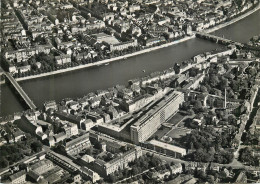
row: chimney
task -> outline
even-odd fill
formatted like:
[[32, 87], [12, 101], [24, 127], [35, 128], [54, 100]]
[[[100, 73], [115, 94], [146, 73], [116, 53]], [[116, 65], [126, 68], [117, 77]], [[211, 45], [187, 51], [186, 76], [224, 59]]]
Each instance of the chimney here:
[[224, 105], [224, 109], [226, 109], [226, 102], [227, 104], [226, 97], [226, 87], [225, 90], [225, 98]]

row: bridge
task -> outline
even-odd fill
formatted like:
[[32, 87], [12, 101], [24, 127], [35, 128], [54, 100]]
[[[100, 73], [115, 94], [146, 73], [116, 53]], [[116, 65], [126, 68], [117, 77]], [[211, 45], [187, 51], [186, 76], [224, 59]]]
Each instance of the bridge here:
[[25, 102], [29, 107], [30, 109], [35, 110], [37, 108], [34, 104], [33, 102], [24, 91], [22, 88], [17, 82], [11, 75], [10, 73], [6, 72], [4, 72], [4, 74], [8, 80], [13, 86], [15, 89], [19, 94]]
[[221, 37], [214, 35], [209, 34], [204, 32], [195, 32], [196, 36], [196, 37], [208, 40], [214, 41], [214, 42], [227, 45], [231, 44], [241, 47], [242, 49], [245, 45], [239, 42], [238, 42], [231, 40]]

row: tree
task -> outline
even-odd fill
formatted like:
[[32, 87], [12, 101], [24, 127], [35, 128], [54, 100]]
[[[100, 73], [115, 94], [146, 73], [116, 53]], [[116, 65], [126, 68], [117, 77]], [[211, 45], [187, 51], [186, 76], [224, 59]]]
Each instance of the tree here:
[[193, 153], [193, 158], [195, 161], [202, 162], [208, 162], [212, 161], [212, 156], [203, 149], [201, 149], [203, 148], [199, 149]]
[[214, 91], [214, 93], [212, 94], [219, 96], [223, 95], [222, 94], [221, 90], [215, 88]]
[[161, 160], [158, 158], [154, 156], [150, 158], [152, 159], [151, 160], [149, 164], [153, 167], [155, 167], [159, 165], [161, 165]]
[[212, 175], [208, 175], [206, 179], [208, 183], [214, 183], [214, 176]]
[[24, 61], [23, 64], [23, 66], [27, 66], [28, 65], [28, 61]]
[[231, 59], [237, 59], [237, 54], [235, 50], [230, 56]]
[[230, 65], [229, 64], [225, 64], [223, 65], [224, 67], [227, 71], [231, 69]]
[[232, 114], [228, 116], [228, 123], [232, 125], [236, 125], [237, 123], [237, 121], [235, 115]]
[[249, 165], [256, 165], [255, 162], [257, 159], [255, 159], [255, 158], [252, 154], [250, 149], [247, 147], [245, 148], [240, 150], [239, 159], [240, 161], [244, 162]]
[[0, 157], [0, 167], [1, 169], [6, 167], [9, 166], [9, 163], [7, 159], [3, 157]]
[[141, 164], [141, 165], [145, 170], [149, 168], [149, 163], [147, 161], [143, 161]]
[[31, 145], [32, 150], [35, 152], [40, 152], [42, 149], [42, 143], [39, 141], [34, 141]]
[[198, 112], [200, 111], [202, 107], [202, 103], [200, 101], [196, 100], [194, 104], [194, 109], [197, 113]]
[[116, 181], [116, 176], [114, 174], [110, 174], [108, 177], [108, 179], [111, 183], [115, 183]]
[[20, 170], [26, 170], [27, 169], [27, 165], [25, 163], [21, 163], [19, 166]]
[[236, 0], [232, 1], [234, 2], [236, 6], [240, 9], [242, 8], [243, 0]]
[[195, 112], [191, 109], [189, 109], [188, 112], [189, 115], [191, 116], [195, 114]]
[[203, 180], [204, 182], [206, 180], [207, 176], [205, 172], [201, 171], [197, 171], [196, 173], [196, 177], [197, 177]]
[[208, 92], [207, 88], [205, 86], [201, 86], [200, 89], [201, 92], [206, 93]]
[[118, 169], [117, 177], [118, 179], [122, 179], [123, 177], [123, 173], [121, 169], [119, 171]]
[[138, 174], [138, 170], [137, 167], [133, 167], [132, 170], [132, 175], [134, 175]]
[[180, 65], [176, 63], [175, 62], [174, 69], [175, 73], [178, 74], [180, 73]]
[[255, 76], [257, 74], [257, 70], [253, 67], [250, 67], [248, 72], [251, 76]]
[[222, 79], [219, 84], [219, 88], [222, 90], [223, 90], [229, 86], [228, 84], [228, 80], [226, 78], [222, 78]]
[[161, 170], [165, 170], [166, 168], [165, 164], [164, 166], [163, 164], [161, 167]]
[[189, 108], [190, 102], [188, 101], [186, 102], [184, 102], [181, 107], [183, 110], [188, 110]]
[[191, 68], [189, 72], [189, 74], [191, 77], [195, 77], [198, 73], [198, 69], [194, 68]]
[[219, 80], [218, 76], [213, 74], [213, 75], [210, 76], [210, 81], [211, 83], [210, 84], [214, 87], [216, 87], [218, 85], [219, 81]]

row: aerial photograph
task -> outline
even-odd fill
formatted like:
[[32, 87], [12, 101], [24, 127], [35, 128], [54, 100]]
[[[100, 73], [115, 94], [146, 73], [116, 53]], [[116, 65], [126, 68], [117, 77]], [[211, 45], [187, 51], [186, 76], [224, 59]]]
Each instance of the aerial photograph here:
[[1, 9], [0, 36], [1, 48], [0, 61], [0, 184], [186, 184], [245, 183], [260, 184], [260, 0], [0, 0]]

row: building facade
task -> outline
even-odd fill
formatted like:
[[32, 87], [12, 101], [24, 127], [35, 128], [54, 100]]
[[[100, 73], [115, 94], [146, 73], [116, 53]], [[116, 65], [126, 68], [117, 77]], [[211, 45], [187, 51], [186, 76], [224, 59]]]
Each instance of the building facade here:
[[89, 138], [90, 137], [86, 134], [87, 135], [83, 135], [66, 143], [65, 148], [66, 153], [69, 155], [75, 155], [77, 154], [84, 149], [88, 148], [91, 144]]
[[10, 180], [12, 184], [17, 184], [26, 183], [26, 174], [25, 170], [21, 170], [23, 171], [20, 171], [10, 176]]
[[156, 132], [162, 123], [163, 123], [174, 114], [178, 111], [179, 107], [179, 105], [183, 103], [184, 101], [184, 94], [180, 92], [174, 91], [170, 91], [166, 96], [162, 98], [158, 101], [153, 104], [149, 109], [137, 122], [132, 125], [130, 129], [131, 137], [131, 141], [136, 144], [139, 144], [139, 142], [143, 142], [145, 141]]
[[105, 162], [101, 160], [95, 160], [94, 165], [95, 163], [95, 169], [101, 174], [107, 176], [110, 174], [115, 173], [113, 172], [120, 170], [118, 169], [123, 169], [127, 167], [129, 162], [132, 162], [142, 156], [142, 151], [141, 147], [136, 146], [138, 147], [133, 148], [126, 152], [120, 155], [116, 158], [108, 162]]

